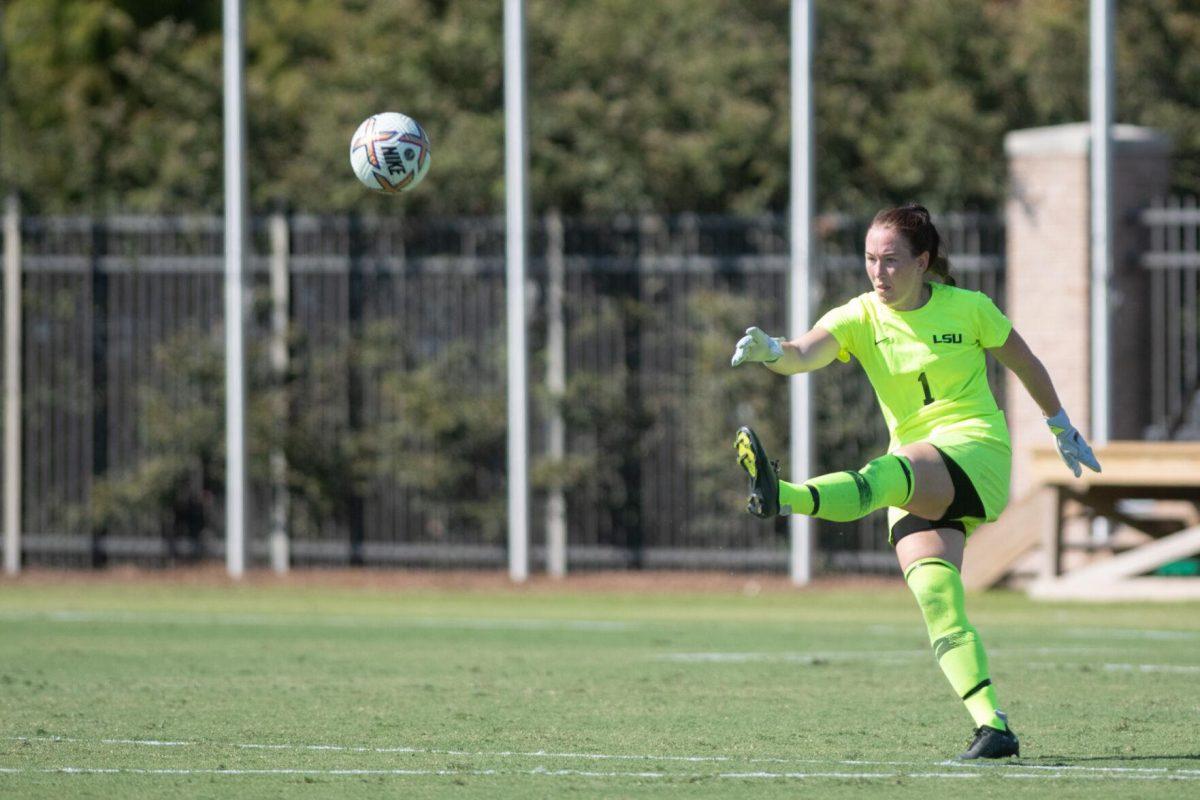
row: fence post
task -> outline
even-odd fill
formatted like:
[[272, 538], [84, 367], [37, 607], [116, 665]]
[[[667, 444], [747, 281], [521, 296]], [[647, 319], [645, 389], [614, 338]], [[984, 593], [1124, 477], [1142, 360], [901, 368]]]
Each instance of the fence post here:
[[[552, 209], [546, 218], [548, 283], [547, 290], [547, 365], [546, 384], [548, 400], [547, 421], [547, 455], [552, 464], [560, 464], [565, 456], [565, 424], [562, 413], [562, 403], [566, 390], [565, 367], [565, 336], [563, 308], [565, 266], [564, 261], [564, 236], [562, 219], [557, 209]], [[552, 577], [561, 578], [566, 574], [566, 505], [562, 483], [556, 477], [548, 489], [546, 516], [547, 571]]]
[[289, 500], [286, 456], [280, 443], [280, 436], [285, 428], [289, 410], [289, 405], [284, 387], [288, 365], [287, 333], [289, 317], [289, 285], [288, 260], [290, 249], [288, 222], [283, 212], [276, 212], [269, 217], [271, 321], [270, 360], [276, 390], [278, 394], [274, 417], [276, 440], [270, 455], [271, 503], [269, 545], [269, 557], [273, 571], [281, 574], [289, 571], [290, 555], [288, 528]]
[[[108, 275], [102, 267], [102, 260], [107, 251], [107, 236], [109, 221], [103, 218], [93, 218], [91, 225], [89, 278], [91, 301], [91, 350], [89, 354], [91, 377], [90, 414], [92, 455], [89, 477], [89, 509], [92, 505], [96, 483], [104, 479], [108, 472], [109, 461], [108, 368]], [[98, 523], [93, 517], [90, 527], [90, 563], [93, 568], [101, 568], [107, 565], [107, 524]], [[174, 555], [174, 538], [170, 548]]]
[[[361, 216], [353, 212], [349, 218], [348, 234], [349, 238], [347, 281], [347, 329], [349, 349], [346, 360], [346, 374], [347, 422], [349, 435], [356, 437], [361, 434], [365, 415], [363, 366], [356, 352], [363, 342], [363, 324], [365, 292], [362, 258], [366, 233], [363, 229]], [[353, 482], [348, 499], [347, 522], [349, 530], [349, 563], [353, 566], [365, 565], [365, 514], [364, 499], [357, 486], [357, 482]]]
[[21, 350], [21, 336], [20, 213], [18, 200], [15, 194], [7, 198], [4, 216], [4, 396], [4, 567], [7, 574], [15, 576], [21, 569]]

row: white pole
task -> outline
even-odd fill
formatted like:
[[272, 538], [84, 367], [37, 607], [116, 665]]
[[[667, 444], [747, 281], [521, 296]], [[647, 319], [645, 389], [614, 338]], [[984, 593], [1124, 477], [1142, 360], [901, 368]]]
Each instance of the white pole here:
[[1113, 93], [1113, 0], [1091, 0], [1090, 17], [1091, 219], [1091, 442], [1096, 445], [1106, 444], [1110, 431], [1109, 391], [1110, 387], [1110, 331], [1109, 286], [1112, 270], [1111, 237], [1111, 196]]
[[[1114, 0], [1090, 0], [1090, 97], [1091, 153], [1090, 167], [1091, 211], [1090, 220], [1091, 258], [1090, 295], [1091, 385], [1090, 389], [1091, 443], [1096, 446], [1107, 444], [1110, 432], [1110, 352], [1110, 316], [1109, 289], [1112, 271], [1111, 227], [1112, 223], [1111, 200], [1113, 97], [1113, 16]], [[1092, 525], [1092, 539], [1105, 542], [1113, 529], [1106, 519], [1097, 516]]]
[[[553, 210], [546, 218], [547, 240], [547, 350], [546, 388], [550, 406], [547, 411], [547, 454], [552, 463], [561, 463], [565, 455], [566, 428], [561, 404], [566, 391], [565, 327], [563, 305], [565, 272], [563, 223], [559, 211]], [[556, 578], [565, 577], [567, 569], [566, 544], [567, 539], [565, 494], [561, 484], [556, 484], [548, 490], [546, 509], [546, 567], [549, 575]]]
[[4, 391], [4, 571], [10, 575], [16, 575], [21, 569], [21, 371], [21, 332], [22, 328], [20, 215], [18, 200], [14, 194], [7, 198], [4, 214]]
[[244, 203], [246, 195], [246, 179], [244, 167], [245, 140], [244, 133], [242, 0], [223, 0], [224, 123], [225, 257], [226, 387], [227, 468], [226, 487], [227, 515], [226, 538], [226, 560], [228, 575], [239, 579], [244, 571], [245, 549], [245, 457], [244, 414], [245, 408], [243, 322], [245, 312], [243, 254], [245, 240], [244, 221]]
[[[791, 98], [790, 263], [788, 290], [788, 333], [796, 337], [810, 328], [810, 271], [813, 250], [811, 241], [814, 198], [811, 68], [815, 21], [814, 0], [791, 0]], [[811, 474], [812, 433], [809, 376], [802, 374], [790, 379], [790, 473], [801, 478]], [[806, 586], [812, 579], [813, 538], [811, 517], [794, 514], [790, 519], [791, 554], [789, 571], [792, 583]]]
[[[281, 389], [288, 366], [287, 330], [289, 315], [289, 285], [288, 262], [290, 248], [288, 222], [283, 213], [276, 213], [271, 216], [270, 229], [271, 259], [270, 264], [270, 282], [272, 303], [270, 353], [270, 359], [277, 389]], [[269, 557], [273, 571], [280, 574], [288, 572], [290, 563], [290, 553], [288, 529], [289, 499], [287, 480], [287, 460], [281, 446], [276, 445], [269, 456], [272, 488], [271, 525], [269, 544]], [[281, 395], [279, 404], [275, 409], [276, 432], [281, 432], [286, 424], [288, 410], [286, 398]]]
[[528, 201], [526, 182], [527, 147], [526, 134], [524, 0], [504, 0], [504, 51], [505, 119], [507, 344], [508, 466], [508, 549], [510, 578], [515, 582], [524, 582], [528, 576], [528, 519], [527, 422], [525, 276], [526, 217]]

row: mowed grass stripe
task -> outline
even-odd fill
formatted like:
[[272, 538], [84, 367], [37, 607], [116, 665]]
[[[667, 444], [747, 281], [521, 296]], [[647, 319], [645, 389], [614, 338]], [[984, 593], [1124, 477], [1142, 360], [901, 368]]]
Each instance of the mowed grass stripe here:
[[700, 763], [709, 762], [735, 762], [845, 766], [906, 767], [952, 767], [958, 770], [980, 770], [1011, 769], [1164, 775], [1180, 775], [1200, 778], [1200, 769], [1156, 767], [1127, 767], [1029, 764], [1020, 759], [993, 763], [950, 760], [932, 761], [880, 761], [857, 759], [834, 760], [778, 757], [750, 757], [731, 755], [618, 754], [534, 751], [470, 751], [400, 746], [376, 747], [358, 745], [137, 740], [133, 739], [102, 739], [95, 741], [62, 737], [12, 737], [16, 741], [51, 744], [92, 744], [143, 747], [175, 747], [342, 752], [356, 754], [422, 754], [501, 759], [518, 758], [553, 758], [573, 760], [623, 760]]
[[[1023, 760], [1008, 765], [960, 765], [945, 761], [966, 747], [972, 724], [933, 660], [918, 611], [901, 592], [884, 604], [877, 593], [797, 593], [772, 596], [571, 593], [569, 581], [561, 591], [429, 593], [278, 591], [271, 587], [189, 588], [179, 595], [102, 586], [93, 604], [90, 586], [40, 587], [27, 595], [19, 583], [0, 583], [0, 763], [4, 796], [190, 796], [218, 777], [220, 793], [248, 798], [285, 796], [305, 778], [335, 781], [339, 797], [370, 796], [370, 787], [349, 777], [402, 782], [405, 797], [443, 796], [449, 786], [469, 798], [626, 794], [725, 798], [794, 796], [794, 780], [820, 781], [807, 797], [903, 797], [904, 784], [947, 787], [966, 779], [980, 796], [1040, 797], [1055, 780], [1062, 798], [1126, 797], [1137, 780], [1139, 798], [1173, 797], [1197, 775], [1200, 757], [1193, 733], [1200, 708], [1193, 692], [1200, 642], [1193, 635], [1200, 604], [1149, 605], [1134, 609], [1044, 606], [1007, 594], [972, 597], [973, 618], [990, 648], [1002, 703], [1022, 737]], [[725, 663], [675, 661], [678, 654], [735, 654]], [[62, 767], [115, 772], [61, 773]]]
[[97, 611], [72, 609], [34, 611], [0, 610], [0, 620], [19, 622], [44, 622], [74, 624], [96, 623], [142, 625], [215, 626], [359, 627], [377, 628], [400, 627], [459, 629], [470, 630], [526, 630], [530, 631], [557, 630], [595, 632], [623, 632], [636, 627], [634, 623], [618, 621], [491, 618], [466, 619], [449, 617], [428, 617], [424, 618], [333, 615], [248, 614], [233, 612], [190, 614], [173, 612]]
[[852, 770], [810, 771], [700, 772], [614, 771], [537, 768], [521, 770], [517, 769], [375, 769], [241, 768], [180, 768], [59, 766], [43, 768], [0, 767], [0, 774], [120, 775], [175, 776], [198, 775], [229, 776], [281, 776], [300, 775], [338, 777], [373, 776], [388, 777], [513, 776], [615, 778], [710, 780], [750, 779], [797, 780], [829, 779], [842, 780], [915, 778], [955, 780], [989, 778], [1056, 781], [1073, 780], [1200, 781], [1200, 776], [1174, 773], [1150, 774], [1100, 774], [1057, 772], [1021, 772], [1022, 767], [996, 767], [988, 772], [886, 771], [856, 771]]

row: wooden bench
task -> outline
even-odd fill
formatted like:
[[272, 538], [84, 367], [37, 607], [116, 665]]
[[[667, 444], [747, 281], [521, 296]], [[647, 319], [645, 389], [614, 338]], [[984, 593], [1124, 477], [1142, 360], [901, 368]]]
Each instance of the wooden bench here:
[[[1165, 564], [1200, 553], [1200, 442], [1115, 441], [1095, 449], [1103, 471], [1074, 477], [1053, 447], [1039, 448], [1033, 452], [1032, 470], [1039, 488], [1010, 505], [997, 523], [984, 527], [972, 537], [964, 562], [964, 578], [969, 588], [986, 588], [1001, 580], [1018, 560], [1040, 545], [1042, 552], [1039, 580], [1031, 587], [1031, 595], [1048, 598], [1088, 598], [1092, 599], [1200, 597], [1200, 579], [1138, 577]], [[1085, 515], [1107, 518], [1141, 533], [1136, 543], [1122, 546], [1113, 542], [1064, 542], [1064, 532], [1071, 507], [1083, 509]], [[1063, 550], [1070, 548], [1112, 551], [1116, 555], [1067, 572], [1063, 571]], [[1123, 501], [1134, 500], [1172, 501], [1167, 513], [1131, 513], [1121, 508]]]

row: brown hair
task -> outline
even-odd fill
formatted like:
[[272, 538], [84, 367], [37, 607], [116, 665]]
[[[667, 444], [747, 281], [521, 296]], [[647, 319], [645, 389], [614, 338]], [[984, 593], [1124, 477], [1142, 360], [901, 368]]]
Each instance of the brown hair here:
[[903, 235], [914, 256], [924, 253], [929, 253], [928, 272], [945, 284], [955, 287], [956, 281], [949, 274], [950, 264], [947, 256], [939, 252], [940, 244], [940, 236], [932, 222], [930, 212], [923, 206], [913, 202], [905, 205], [881, 210], [874, 217], [871, 226], [891, 229]]

